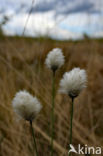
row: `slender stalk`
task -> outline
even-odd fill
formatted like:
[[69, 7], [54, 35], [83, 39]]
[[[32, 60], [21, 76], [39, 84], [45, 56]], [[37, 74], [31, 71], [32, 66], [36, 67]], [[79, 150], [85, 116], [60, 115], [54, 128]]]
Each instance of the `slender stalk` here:
[[34, 131], [32, 124], [32, 121], [30, 120], [31, 133], [32, 133], [34, 145], [35, 152], [36, 156], [38, 156], [38, 154], [36, 142]]
[[54, 114], [55, 100], [55, 71], [53, 71], [52, 84], [52, 104], [51, 117], [51, 127], [52, 125], [51, 130], [51, 156], [53, 156], [53, 147], [54, 133]]
[[[69, 151], [70, 149], [70, 144], [72, 144], [72, 129], [73, 117], [73, 108], [74, 98], [72, 96], [72, 104], [71, 109], [71, 113], [70, 126], [70, 138]], [[71, 153], [69, 153], [69, 156], [71, 156]]]

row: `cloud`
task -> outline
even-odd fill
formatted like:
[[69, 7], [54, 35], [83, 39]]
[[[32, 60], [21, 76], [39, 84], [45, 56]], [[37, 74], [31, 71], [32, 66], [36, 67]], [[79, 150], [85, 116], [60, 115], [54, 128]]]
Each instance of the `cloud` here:
[[[81, 12], [89, 12], [93, 13], [97, 12], [99, 13], [101, 9], [100, 8], [101, 6], [103, 10], [103, 4], [102, 0], [95, 1], [93, 0], [50, 0], [52, 1], [48, 0], [39, 0], [37, 1], [35, 0], [35, 5], [33, 6], [32, 13], [39, 12], [55, 11], [56, 14], [67, 14]], [[11, 9], [15, 10], [16, 14], [18, 11], [18, 13], [23, 12], [28, 12], [29, 9], [31, 5], [32, 0], [27, 1], [23, 0], [0, 0], [1, 4], [0, 10], [4, 9], [5, 11]]]
[[82, 13], [84, 14], [77, 13], [79, 14], [72, 14], [62, 21], [59, 26], [60, 28], [71, 31], [73, 33], [78, 33], [83, 34], [85, 33], [92, 37], [98, 36], [103, 37], [103, 33], [101, 33], [103, 29], [103, 17], [102, 13], [101, 16], [97, 14], [90, 14]]
[[[33, 8], [32, 9], [32, 13], [29, 20], [27, 25], [25, 34], [28, 35], [36, 36], [41, 35], [48, 35], [52, 37], [53, 38], [64, 39], [75, 38], [82, 38], [84, 32], [92, 36], [95, 36], [94, 34], [98, 34], [97, 36], [101, 36], [102, 32], [103, 24], [103, 1], [101, 0], [96, 1], [92, 0], [63, 0], [35, 0], [35, 4]], [[17, 34], [21, 35], [30, 9], [32, 0], [31, 1], [21, 0], [0, 0], [1, 4], [0, 9], [1, 13], [0, 14], [1, 15], [5, 14], [11, 16], [11, 19], [4, 28], [6, 33], [9, 34]]]
[[77, 0], [79, 1], [75, 0], [68, 0], [70, 1], [64, 0], [58, 0], [60, 1], [56, 0], [52, 0], [51, 2], [49, 1], [46, 2], [46, 0], [44, 4], [44, 2], [39, 3], [35, 6], [33, 7], [32, 12], [44, 12], [54, 10], [56, 14], [67, 14], [81, 12], [86, 12], [84, 11], [88, 12], [91, 11], [94, 7], [94, 3], [87, 0], [86, 1], [82, 0]]
[[[83, 36], [79, 33], [78, 32], [76, 36], [76, 33], [73, 33], [67, 30], [63, 29], [59, 27], [59, 23], [58, 26], [55, 22], [54, 17], [54, 12], [50, 11], [52, 12], [46, 13], [44, 13], [43, 12], [42, 17], [40, 13], [32, 14], [30, 18], [27, 26], [26, 29], [25, 35], [36, 36], [43, 36], [43, 35], [47, 36], [51, 36], [52, 38], [61, 39], [68, 39], [72, 38], [73, 39], [80, 38]], [[23, 31], [25, 21], [26, 21], [27, 14], [21, 14], [23, 15], [18, 15], [13, 18], [12, 21], [11, 21], [4, 27], [5, 31], [8, 35], [10, 34], [15, 35], [13, 34], [17, 34], [21, 35]]]

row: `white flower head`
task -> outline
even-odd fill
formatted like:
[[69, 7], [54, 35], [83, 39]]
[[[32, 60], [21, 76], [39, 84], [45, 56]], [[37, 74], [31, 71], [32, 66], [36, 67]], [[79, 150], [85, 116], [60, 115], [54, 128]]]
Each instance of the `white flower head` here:
[[42, 106], [39, 101], [36, 97], [34, 97], [26, 91], [20, 91], [17, 93], [16, 94], [12, 102], [12, 105], [14, 110], [17, 114], [18, 116], [19, 114], [19, 117], [29, 121], [32, 121], [34, 118], [35, 120], [35, 118], [40, 111], [42, 107]]
[[76, 68], [72, 69], [70, 72], [66, 72], [63, 76], [63, 78], [60, 82], [60, 89], [59, 91], [63, 93], [67, 94], [72, 98], [77, 97], [82, 90], [86, 87], [87, 79], [86, 71], [84, 70], [79, 69], [81, 68]]
[[53, 69], [51, 70], [55, 71], [59, 68], [64, 64], [64, 56], [61, 49], [59, 48], [54, 48], [53, 50], [49, 52], [45, 61], [45, 65], [46, 64], [48, 68]]

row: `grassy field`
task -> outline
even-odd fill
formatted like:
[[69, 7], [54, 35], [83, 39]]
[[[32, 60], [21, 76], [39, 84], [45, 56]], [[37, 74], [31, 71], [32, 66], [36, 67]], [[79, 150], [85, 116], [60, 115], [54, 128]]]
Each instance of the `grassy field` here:
[[27, 90], [34, 95], [38, 97], [43, 105], [43, 109], [39, 116], [33, 124], [36, 133], [36, 137], [38, 146], [39, 156], [50, 156], [50, 130], [51, 94], [51, 71], [46, 68], [44, 64], [45, 59], [48, 52], [52, 49], [56, 47], [62, 48], [66, 60], [65, 64], [62, 68], [57, 71], [56, 76], [56, 91], [55, 128], [55, 140], [54, 144], [55, 152], [55, 156], [67, 156], [69, 141], [69, 132], [70, 110], [70, 99], [65, 95], [58, 93], [59, 86], [59, 82], [64, 72], [70, 70], [74, 67], [78, 67], [86, 69], [88, 76], [88, 86], [75, 101], [74, 109], [73, 132], [73, 144], [76, 148], [78, 144], [92, 146], [96, 147], [97, 146], [103, 147], [103, 41], [95, 40], [87, 40], [75, 42], [69, 41], [55, 41], [48, 39], [35, 39], [15, 38], [5, 37], [0, 39], [0, 156], [26, 156], [33, 155], [33, 146], [31, 141], [32, 137], [30, 134], [30, 130], [28, 122], [22, 121], [17, 120], [13, 111], [11, 103], [14, 96], [17, 91], [22, 90]]

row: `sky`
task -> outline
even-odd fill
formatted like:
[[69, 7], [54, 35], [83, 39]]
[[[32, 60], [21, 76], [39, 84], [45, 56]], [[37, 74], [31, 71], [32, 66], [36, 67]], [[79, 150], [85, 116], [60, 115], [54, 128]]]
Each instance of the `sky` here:
[[[103, 37], [103, 0], [35, 0], [34, 4], [32, 5], [32, 9], [25, 31], [25, 35], [30, 36], [49, 36], [53, 38], [62, 40], [63, 39], [79, 39], [83, 38], [83, 35], [86, 34], [91, 37]], [[28, 14], [30, 10], [32, 2], [32, 0], [0, 0], [0, 21], [1, 21], [4, 15], [9, 16], [9, 20], [4, 27], [4, 32], [9, 35], [13, 35], [17, 34], [18, 35], [22, 35], [25, 24], [28, 17]]]

